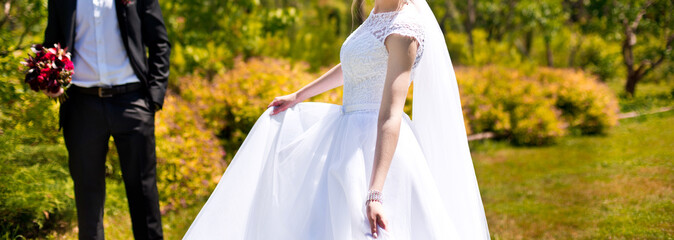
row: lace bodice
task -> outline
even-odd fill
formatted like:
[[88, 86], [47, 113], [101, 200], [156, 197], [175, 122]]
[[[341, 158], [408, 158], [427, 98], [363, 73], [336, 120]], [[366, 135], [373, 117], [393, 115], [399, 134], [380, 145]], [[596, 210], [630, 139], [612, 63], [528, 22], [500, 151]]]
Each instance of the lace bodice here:
[[344, 79], [343, 104], [347, 112], [350, 110], [378, 108], [381, 101], [387, 69], [388, 52], [384, 44], [386, 37], [392, 34], [398, 34], [414, 38], [419, 45], [413, 69], [417, 64], [423, 53], [424, 41], [424, 35], [422, 27], [417, 20], [416, 11], [412, 6], [406, 5], [402, 10], [393, 12], [371, 13], [367, 19], [346, 39], [341, 48], [340, 57]]

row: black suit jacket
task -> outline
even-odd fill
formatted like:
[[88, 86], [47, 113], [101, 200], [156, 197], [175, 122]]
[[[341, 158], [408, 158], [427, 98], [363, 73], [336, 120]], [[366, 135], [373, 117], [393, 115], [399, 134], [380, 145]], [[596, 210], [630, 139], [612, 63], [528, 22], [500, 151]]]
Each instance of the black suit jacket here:
[[[124, 46], [135, 74], [144, 86], [153, 102], [160, 108], [162, 107], [168, 84], [170, 45], [158, 0], [114, 0], [116, 8], [118, 22]], [[48, 0], [48, 23], [45, 33], [44, 45], [50, 47], [58, 43], [72, 51], [75, 39], [76, 10], [77, 0]]]

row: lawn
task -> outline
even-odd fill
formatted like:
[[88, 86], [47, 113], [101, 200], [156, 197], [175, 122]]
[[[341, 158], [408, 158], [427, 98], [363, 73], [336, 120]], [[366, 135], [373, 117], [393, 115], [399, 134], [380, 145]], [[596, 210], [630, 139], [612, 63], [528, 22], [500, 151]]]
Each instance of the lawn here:
[[605, 136], [566, 137], [553, 146], [534, 148], [520, 148], [509, 146], [502, 142], [491, 141], [471, 143], [476, 170], [493, 239], [674, 239], [674, 127], [674, 112], [670, 112], [624, 120]]

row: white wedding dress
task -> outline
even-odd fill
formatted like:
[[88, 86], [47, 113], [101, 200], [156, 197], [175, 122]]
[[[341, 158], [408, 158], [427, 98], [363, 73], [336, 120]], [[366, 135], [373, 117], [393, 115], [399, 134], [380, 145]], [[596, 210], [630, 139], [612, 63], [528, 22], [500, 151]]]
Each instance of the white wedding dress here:
[[[273, 117], [268, 110], [259, 118], [214, 191], [183, 239], [254, 239], [323, 240], [372, 239], [364, 207], [373, 163], [377, 128], [378, 110], [382, 95], [388, 57], [384, 42], [388, 35], [397, 34], [412, 37], [420, 43], [414, 71], [424, 53], [432, 49], [425, 48], [425, 32], [414, 6], [409, 5], [400, 11], [373, 14], [345, 40], [341, 50], [341, 58], [344, 81], [343, 106], [323, 103], [301, 103]], [[418, 140], [414, 122], [405, 114], [400, 129], [399, 140], [383, 190], [385, 198], [383, 205], [389, 223], [387, 231], [382, 230], [379, 239], [489, 239], [485, 221], [472, 229], [467, 229], [460, 223], [476, 217], [456, 215], [454, 203], [446, 201], [436, 178]], [[478, 192], [477, 199], [481, 213], [480, 222], [485, 218]], [[475, 178], [471, 163], [470, 174]], [[461, 184], [474, 185], [474, 181]], [[473, 233], [477, 229], [483, 233]]]

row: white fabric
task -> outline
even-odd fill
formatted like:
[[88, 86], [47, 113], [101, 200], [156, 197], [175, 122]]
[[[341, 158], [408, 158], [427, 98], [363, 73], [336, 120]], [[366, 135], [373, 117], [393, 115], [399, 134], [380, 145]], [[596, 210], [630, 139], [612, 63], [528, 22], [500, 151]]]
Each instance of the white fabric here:
[[76, 10], [76, 22], [74, 52], [73, 61], [75, 72], [72, 80], [72, 84], [82, 87], [107, 87], [115, 85], [120, 85], [139, 81], [130, 64], [129, 58], [124, 47], [118, 23], [117, 18], [114, 0], [78, 0]]
[[[342, 47], [341, 55], [344, 84], [343, 106], [320, 103], [301, 103], [275, 116], [269, 116], [269, 109], [260, 117], [232, 161], [215, 190], [183, 239], [319, 239], [324, 240], [371, 239], [365, 211], [365, 202], [374, 158], [378, 113], [386, 72], [387, 52], [383, 42], [392, 33], [416, 38], [420, 45], [414, 72], [424, 70], [436, 73], [425, 64], [428, 53], [444, 50], [435, 48], [434, 33], [429, 36], [415, 5], [410, 5], [397, 12], [373, 14], [347, 38]], [[477, 198], [463, 195], [477, 189], [474, 172], [466, 143], [465, 129], [462, 134], [453, 126], [443, 125], [460, 123], [463, 129], [463, 119], [438, 119], [442, 124], [425, 127], [405, 115], [401, 124], [399, 140], [384, 187], [384, 209], [389, 222], [388, 231], [383, 231], [379, 239], [488, 239], [484, 210], [471, 208], [481, 204], [478, 191]], [[415, 88], [454, 78], [451, 63], [445, 62], [452, 73], [432, 81], [418, 78], [423, 74], [415, 74]], [[456, 131], [439, 142], [434, 142], [434, 136], [424, 132], [432, 127], [446, 134], [446, 128]], [[453, 107], [457, 104], [449, 102], [435, 102], [426, 109], [437, 108], [444, 116], [457, 118], [452, 110], [447, 115], [441, 106]], [[445, 92], [452, 101], [459, 101], [457, 93], [446, 87]], [[434, 146], [441, 146], [452, 151], [438, 155]], [[420, 119], [427, 121], [425, 112], [421, 110]], [[415, 92], [415, 105], [419, 93]]]
[[409, 6], [397, 12], [372, 13], [345, 41], [340, 52], [340, 58], [345, 81], [343, 95], [343, 105], [347, 106], [359, 104], [374, 104], [378, 106], [382, 98], [382, 90], [384, 86], [388, 56], [388, 52], [384, 44], [385, 38], [391, 34], [398, 34], [415, 38], [420, 44], [415, 62], [415, 67], [423, 52], [423, 32], [420, 26], [415, 20], [415, 14]]
[[[269, 116], [269, 109], [258, 120], [234, 158], [217, 187], [189, 229], [184, 239], [204, 240], [211, 239], [239, 239], [324, 240], [371, 239], [365, 211], [365, 202], [373, 163], [377, 121], [377, 110], [363, 107], [344, 112], [342, 106], [322, 103], [301, 103], [276, 116]], [[404, 117], [400, 132], [400, 138], [383, 191], [385, 197], [383, 206], [389, 221], [388, 231], [382, 239], [459, 239], [445, 211], [436, 185], [418, 144], [409, 118]]]
[[419, 141], [439, 189], [448, 212], [460, 235], [460, 239], [490, 239], [487, 223], [467, 140], [458, 86], [443, 34], [432, 11], [425, 0], [411, 0], [414, 6], [425, 35], [425, 48], [430, 50], [425, 52], [413, 74], [414, 85], [413, 114], [414, 124]]

